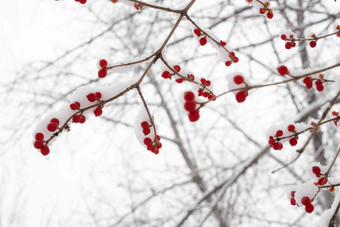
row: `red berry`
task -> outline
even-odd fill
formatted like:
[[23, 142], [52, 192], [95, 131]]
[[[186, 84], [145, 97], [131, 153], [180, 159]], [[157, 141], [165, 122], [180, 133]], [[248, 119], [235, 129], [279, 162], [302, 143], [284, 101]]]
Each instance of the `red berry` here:
[[289, 132], [294, 132], [295, 130], [295, 126], [291, 124], [291, 126], [290, 124], [287, 128]]
[[45, 156], [49, 154], [50, 150], [48, 147], [49, 146], [44, 145], [46, 146], [43, 146], [40, 150], [41, 154]]
[[200, 36], [201, 32], [201, 30], [197, 28], [198, 29], [194, 29], [194, 34], [197, 34], [195, 35]]
[[79, 115], [74, 115], [72, 119], [74, 123], [79, 123], [80, 122], [80, 118]]
[[306, 206], [306, 205], [311, 204], [311, 201], [309, 197], [308, 196], [305, 196], [301, 199], [301, 203]]
[[44, 134], [42, 133], [36, 133], [35, 135], [35, 139], [38, 140], [43, 140], [44, 138]]
[[266, 9], [265, 8], [261, 8], [259, 11], [260, 14], [264, 14], [266, 11]]
[[49, 123], [47, 127], [48, 131], [53, 132], [57, 129], [57, 125], [54, 123]]
[[82, 4], [84, 4], [88, 1], [86, 0], [80, 0], [78, 1]]
[[226, 42], [221, 40], [220, 42], [221, 46], [226, 46]]
[[274, 18], [273, 17], [273, 13], [272, 12], [268, 12], [267, 14], [267, 18], [270, 19]]
[[191, 100], [187, 101], [186, 101], [184, 105], [185, 110], [187, 110], [189, 112], [195, 110], [196, 106], [196, 102]]
[[311, 48], [317, 47], [316, 46], [317, 42], [315, 41], [311, 41], [309, 44]]
[[84, 122], [85, 124], [86, 118], [84, 115], [79, 115], [79, 123], [83, 124]]
[[179, 65], [175, 65], [173, 68], [178, 72], [180, 72], [181, 68]]
[[53, 118], [53, 120], [52, 118], [50, 122], [56, 124], [58, 126], [60, 122], [59, 121], [57, 118]]
[[150, 127], [148, 122], [146, 121], [144, 121], [141, 123], [141, 127], [144, 128], [149, 128]]
[[312, 168], [312, 172], [319, 177], [321, 173], [321, 171], [320, 167], [316, 166], [313, 166]]
[[143, 134], [145, 135], [147, 135], [152, 131], [148, 128], [143, 128]]
[[283, 65], [281, 67], [280, 65], [277, 69], [278, 73], [282, 76], [287, 75], [289, 72], [287, 67]]
[[233, 80], [234, 80], [235, 84], [239, 84], [243, 83], [244, 79], [241, 75], [236, 75]]
[[295, 41], [294, 43], [293, 41], [291, 44], [291, 47], [295, 47], [296, 45]]
[[162, 143], [158, 142], [156, 147], [158, 148], [156, 149], [161, 149], [162, 147]]
[[164, 71], [161, 76], [166, 79], [169, 79], [167, 78], [171, 79], [171, 75], [172, 76], [169, 71]]
[[190, 111], [188, 116], [190, 121], [192, 122], [196, 122], [199, 118], [200, 117], [199, 112], [199, 110], [194, 110]]
[[160, 141], [160, 136], [158, 135], [156, 135], [156, 140], [159, 141]]
[[225, 64], [228, 68], [231, 64], [231, 61], [226, 61]]
[[102, 68], [107, 67], [107, 61], [105, 59], [101, 59], [99, 62], [100, 67]]
[[236, 98], [237, 102], [241, 103], [245, 101], [247, 96], [247, 93], [244, 91], [240, 91], [236, 94]]
[[96, 95], [93, 93], [91, 93], [87, 95], [87, 97], [88, 101], [93, 102], [96, 100]]
[[151, 146], [153, 142], [152, 142], [151, 138], [145, 138], [144, 140], [144, 144], [148, 146], [149, 144]]
[[193, 100], [194, 100], [195, 96], [193, 92], [189, 91], [188, 91], [184, 93], [184, 98], [186, 101]]
[[296, 205], [296, 200], [293, 198], [292, 197], [290, 201], [291, 205]]
[[107, 74], [107, 69], [105, 68], [103, 68], [99, 70], [98, 73], [98, 77], [101, 78], [105, 78]]
[[187, 75], [189, 76], [187, 76], [189, 80], [194, 81], [195, 78], [194, 75], [190, 74]]
[[207, 41], [206, 37], [204, 37], [200, 39], [199, 42], [201, 46], [202, 46], [206, 45]]
[[306, 77], [303, 79], [303, 83], [308, 84], [312, 82], [312, 81], [311, 77]]
[[286, 42], [285, 47], [287, 49], [291, 49], [292, 48], [292, 44], [290, 42]]
[[233, 57], [233, 62], [237, 63], [239, 60], [239, 58], [237, 57]]
[[179, 78], [175, 80], [177, 83], [181, 83], [185, 80], [183, 78]]
[[77, 105], [74, 103], [70, 104], [71, 111], [72, 110], [76, 110], [77, 109]]
[[291, 191], [291, 196], [294, 197], [295, 197], [295, 195], [296, 191]]
[[289, 141], [290, 145], [293, 146], [297, 145], [298, 142], [296, 138], [291, 138]]
[[324, 90], [324, 86], [322, 84], [321, 86], [317, 86], [316, 89], [320, 92]]
[[279, 37], [283, 40], [286, 40], [287, 38], [285, 34], [283, 34]]
[[44, 145], [42, 141], [40, 140], [36, 140], [34, 143], [34, 147], [37, 149], [39, 149], [43, 147]]
[[309, 205], [305, 206], [305, 211], [308, 213], [312, 213], [314, 210], [314, 206], [311, 204], [307, 204]]
[[306, 84], [305, 84], [307, 89], [309, 89], [313, 87], [313, 83], [311, 82]]
[[283, 135], [283, 131], [282, 130], [278, 130], [275, 135], [277, 137], [281, 137]]
[[97, 100], [101, 99], [102, 95], [100, 92], [96, 92], [95, 95]]
[[103, 112], [102, 109], [102, 107], [98, 107], [94, 110], [94, 114], [97, 118], [97, 116], [101, 116]]
[[324, 177], [323, 177], [319, 179], [317, 183], [319, 185], [325, 185], [328, 181], [328, 179]]

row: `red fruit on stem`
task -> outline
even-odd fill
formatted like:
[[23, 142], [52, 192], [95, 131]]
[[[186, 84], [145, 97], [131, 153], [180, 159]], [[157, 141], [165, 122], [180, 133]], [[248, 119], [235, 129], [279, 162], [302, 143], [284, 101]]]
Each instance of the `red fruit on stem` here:
[[290, 201], [291, 205], [296, 205], [296, 200], [293, 198], [292, 197]]
[[247, 96], [247, 93], [244, 91], [240, 91], [236, 94], [236, 98], [237, 102], [241, 103], [245, 101]]
[[301, 203], [306, 206], [306, 205], [311, 204], [311, 201], [309, 197], [308, 196], [305, 196], [301, 199]]
[[181, 68], [179, 65], [176, 65], [173, 67], [174, 69], [175, 70], [178, 72], [180, 72]]
[[201, 30], [197, 28], [195, 29], [194, 30], [194, 34], [196, 34], [198, 36], [202, 35], [201, 34]]
[[316, 46], [317, 42], [313, 40], [313, 42], [312, 40], [309, 44], [311, 48], [317, 47]]
[[267, 14], [267, 18], [270, 19], [274, 18], [273, 17], [273, 13], [272, 12], [268, 12]]
[[199, 42], [201, 46], [203, 46], [207, 44], [207, 40], [206, 37], [204, 37], [200, 39]]
[[172, 76], [169, 71], [164, 71], [161, 76], [166, 79], [169, 79], [167, 78], [171, 79], [171, 75]]
[[308, 84], [312, 82], [312, 81], [311, 77], [306, 77], [303, 79], [303, 83]]
[[78, 1], [82, 4], [84, 4], [88, 1], [86, 0], [80, 0]]
[[296, 138], [291, 138], [289, 141], [290, 145], [293, 146], [297, 145], [298, 142]]
[[148, 146], [150, 145], [151, 146], [153, 142], [152, 142], [151, 138], [145, 138], [144, 140], [144, 144]]
[[44, 134], [39, 132], [40, 133], [36, 133], [35, 135], [35, 139], [38, 140], [43, 140], [44, 138]]
[[220, 42], [221, 46], [226, 46], [226, 42], [221, 40]]
[[141, 123], [141, 127], [144, 128], [149, 128], [150, 127], [148, 122], [146, 121], [144, 121]]
[[291, 124], [291, 126], [290, 124], [287, 128], [289, 132], [294, 132], [295, 130], [295, 126]]
[[102, 107], [97, 107], [94, 111], [94, 115], [97, 117], [102, 115], [103, 111], [102, 112]]
[[88, 101], [93, 102], [96, 100], [96, 95], [93, 93], [91, 93], [87, 95], [87, 97]]
[[200, 117], [199, 112], [198, 110], [194, 110], [190, 111], [188, 116], [190, 121], [192, 122], [196, 122], [199, 118]]
[[233, 80], [234, 80], [235, 84], [239, 84], [243, 83], [244, 79], [241, 75], [236, 75]]
[[48, 131], [53, 132], [57, 129], [57, 125], [54, 123], [49, 123], [47, 127]]
[[315, 175], [320, 176], [321, 172], [321, 171], [320, 167], [316, 166], [313, 166], [312, 169], [312, 171]]
[[105, 59], [101, 59], [99, 62], [100, 67], [102, 68], [107, 67], [107, 61]]
[[44, 145], [42, 141], [40, 140], [36, 140], [34, 143], [34, 147], [37, 149], [41, 149]]
[[79, 123], [83, 124], [84, 122], [85, 124], [86, 118], [84, 115], [79, 115]]
[[46, 146], [43, 146], [40, 150], [41, 154], [45, 156], [49, 154], [50, 152], [50, 151], [49, 147], [45, 145]]
[[193, 92], [189, 91], [188, 91], [184, 93], [184, 98], [186, 101], [193, 100], [194, 100], [195, 96]]
[[314, 206], [311, 204], [307, 204], [309, 205], [305, 206], [305, 211], [308, 213], [312, 213], [314, 210]]
[[196, 106], [196, 102], [191, 100], [187, 101], [186, 101], [184, 105], [185, 110], [187, 110], [189, 112], [195, 110]]
[[148, 128], [143, 128], [143, 134], [145, 135], [147, 135], [152, 131]]
[[321, 185], [321, 186], [326, 184], [328, 181], [328, 179], [324, 177], [322, 177], [318, 180], [317, 185]]
[[107, 69], [105, 68], [103, 68], [99, 70], [98, 73], [98, 77], [101, 78], [105, 78], [107, 74]]
[[283, 40], [286, 40], [287, 38], [285, 34], [283, 34], [279, 37]]
[[101, 99], [102, 95], [100, 92], [96, 92], [95, 95], [97, 100]]
[[56, 124], [58, 126], [60, 122], [59, 121], [57, 118], [53, 118], [53, 120], [52, 118], [50, 122]]
[[280, 66], [277, 68], [278, 73], [282, 76], [287, 75], [289, 73], [288, 68], [284, 65]]
[[228, 68], [231, 64], [231, 61], [226, 61], [225, 64]]
[[281, 137], [283, 135], [283, 131], [281, 130], [277, 130], [276, 134], [274, 135], [277, 137]]
[[72, 119], [73, 122], [75, 123], [79, 123], [80, 122], [80, 118], [79, 115], [74, 115]]
[[290, 42], [286, 42], [285, 47], [287, 49], [291, 49], [292, 48], [292, 44]]

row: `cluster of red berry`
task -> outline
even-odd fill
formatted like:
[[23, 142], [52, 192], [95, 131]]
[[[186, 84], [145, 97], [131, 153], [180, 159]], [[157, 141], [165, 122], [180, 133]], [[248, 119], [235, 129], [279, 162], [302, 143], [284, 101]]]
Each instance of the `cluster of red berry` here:
[[229, 55], [229, 57], [231, 60], [225, 62], [225, 64], [228, 68], [232, 63], [237, 63], [239, 60], [238, 56], [237, 58], [234, 52], [230, 52]]
[[199, 42], [201, 46], [203, 46], [207, 44], [207, 36], [203, 34], [201, 30], [197, 28], [195, 29], [194, 30], [194, 34], [199, 37]]
[[[171, 80], [173, 75], [175, 75], [175, 73], [171, 73], [168, 71], [163, 71], [162, 75], [161, 76], [165, 79], [169, 79]], [[179, 65], [175, 65], [174, 67], [173, 65], [173, 69], [179, 73], [181, 71], [181, 67]], [[181, 77], [174, 80], [178, 83], [182, 83], [184, 80], [185, 79]], [[192, 74], [188, 74], [187, 77], [188, 80], [192, 80], [192, 81], [194, 80], [194, 76]]]
[[193, 92], [189, 91], [188, 91], [184, 93], [184, 101], [185, 99], [184, 108], [187, 112], [188, 110], [188, 115], [189, 119], [191, 122], [195, 122], [199, 119], [200, 115], [199, 113], [199, 109], [196, 109], [196, 105], [197, 103], [195, 100], [195, 95]]
[[287, 37], [287, 35], [285, 34], [283, 34], [280, 36], [282, 40], [286, 41], [285, 46], [286, 49], [290, 49], [295, 47], [296, 46], [296, 42], [294, 40], [294, 35], [292, 34]]
[[[304, 196], [303, 198], [302, 196], [301, 202], [305, 207], [305, 211], [308, 213], [312, 213], [314, 211], [314, 207], [311, 203], [311, 201], [309, 197], [308, 196]], [[291, 197], [290, 201], [291, 205], [295, 206], [296, 205], [297, 205], [295, 198], [296, 191], [291, 191]]]
[[[146, 137], [143, 142], [147, 146], [147, 150], [151, 151], [152, 153], [157, 154], [159, 153], [159, 149], [161, 149], [162, 145], [161, 141], [160, 143], [160, 139], [159, 135], [156, 135], [156, 141], [153, 141], [150, 137]], [[149, 135], [151, 131], [150, 128], [153, 126], [147, 121], [143, 121], [141, 124], [142, 130], [143, 128], [143, 133], [145, 136]]]
[[248, 90], [245, 88], [249, 86], [248, 85], [245, 81], [243, 76], [241, 75], [235, 75], [233, 78], [233, 82], [237, 85], [241, 85], [242, 87], [243, 83], [245, 86], [243, 90], [238, 91], [235, 95], [236, 101], [239, 103], [241, 103], [245, 101], [248, 96]]
[[210, 100], [215, 101], [216, 99], [216, 95], [214, 95], [212, 91], [209, 89], [207, 88], [211, 86], [211, 81], [209, 80], [204, 79], [206, 78], [201, 78], [201, 80], [200, 80], [202, 88], [199, 88], [198, 91], [198, 96], [202, 96], [206, 98], [208, 98], [208, 100]]
[[82, 4], [84, 4], [88, 1], [86, 0], [76, 0], [74, 1], [78, 2]]
[[316, 177], [320, 179], [318, 181], [313, 184], [317, 185], [321, 185], [319, 186], [325, 185], [328, 181], [327, 177], [321, 177], [321, 176], [325, 175], [321, 173], [321, 168], [318, 166], [314, 166], [312, 167], [312, 171], [316, 176]]
[[266, 15], [268, 19], [272, 19], [274, 15], [273, 14], [273, 10], [269, 8], [270, 4], [270, 2], [266, 1], [264, 4], [266, 7], [261, 8], [259, 11], [260, 14], [264, 14], [267, 13]]
[[35, 134], [35, 139], [34, 146], [36, 149], [40, 149], [41, 154], [45, 156], [49, 154], [50, 150], [48, 146], [46, 144], [44, 140], [44, 134], [40, 132], [39, 132]]
[[[268, 142], [269, 145], [275, 150], [280, 150], [283, 148], [283, 144], [279, 142], [279, 141], [284, 138], [280, 138], [283, 136], [283, 131], [281, 130], [277, 130], [274, 136], [270, 136]], [[295, 128], [295, 126], [291, 124], [292, 125], [288, 125], [287, 129], [289, 133], [290, 132], [294, 133], [295, 136], [289, 139], [289, 144], [292, 146], [296, 146], [298, 142], [298, 137]], [[287, 136], [290, 137], [291, 135]]]
[[339, 37], [340, 37], [340, 25], [336, 25], [335, 29], [337, 33], [336, 36]]
[[[305, 85], [307, 89], [309, 89], [313, 87], [313, 80], [316, 80], [315, 84], [316, 86], [317, 91], [321, 92], [322, 91], [324, 90], [323, 81], [320, 79], [314, 79], [310, 77], [305, 77], [303, 80], [303, 82]], [[322, 78], [323, 80], [323, 75], [321, 74], [320, 74]]]
[[98, 72], [98, 77], [101, 78], [105, 78], [107, 74], [107, 64], [108, 64], [106, 60], [105, 59], [101, 59], [99, 62], [100, 70]]

